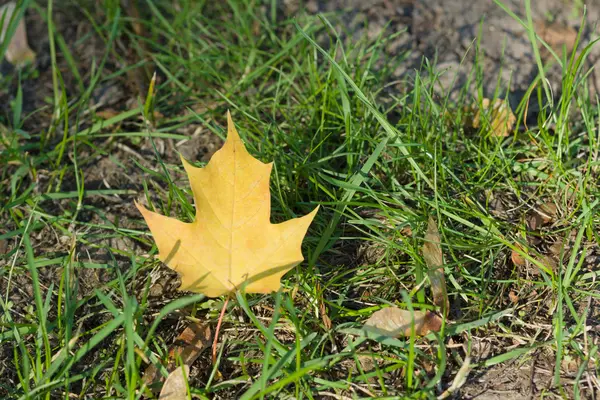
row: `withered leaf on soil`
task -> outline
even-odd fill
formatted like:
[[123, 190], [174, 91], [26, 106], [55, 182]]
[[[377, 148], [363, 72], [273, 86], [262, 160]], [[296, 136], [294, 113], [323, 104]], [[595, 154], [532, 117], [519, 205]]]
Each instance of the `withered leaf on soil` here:
[[539, 207], [539, 211], [538, 212], [540, 215], [544, 224], [546, 224], [550, 223], [554, 221], [558, 215], [558, 210], [557, 205], [551, 202], [546, 202]]
[[[511, 253], [511, 259], [514, 265], [522, 267], [526, 265], [526, 261], [521, 254], [514, 250], [512, 250]], [[518, 245], [515, 246], [518, 246], [521, 250], [522, 248], [522, 247]]]
[[214, 154], [209, 163], [203, 168], [196, 168], [182, 158], [182, 161], [189, 178], [196, 208], [195, 222], [186, 223], [150, 211], [136, 203], [147, 223], [157, 244], [160, 259], [181, 275], [182, 283], [180, 289], [202, 293], [210, 297], [215, 297], [235, 291], [244, 285], [247, 293], [268, 293], [280, 289], [280, 277], [303, 260], [301, 249], [302, 240], [319, 207], [305, 216], [276, 224], [270, 222], [270, 202], [269, 179], [273, 163], [265, 164], [251, 156], [247, 151], [228, 113], [228, 137], [222, 148]]
[[177, 368], [170, 373], [163, 386], [159, 396], [159, 400], [188, 400], [187, 392], [188, 393], [186, 382], [189, 375], [189, 368], [186, 364]]
[[112, 118], [120, 114], [120, 112], [114, 109], [109, 108], [104, 110], [96, 111], [96, 116], [105, 120]]
[[443, 255], [441, 247], [441, 240], [437, 225], [434, 219], [431, 216], [428, 221], [428, 227], [422, 251], [428, 270], [428, 274], [431, 284], [435, 305], [441, 308], [443, 317], [446, 317], [449, 310], [449, 301], [448, 299], [443, 264]]
[[541, 215], [539, 213], [535, 212], [530, 212], [526, 217], [526, 221], [527, 227], [529, 231], [535, 231], [541, 228], [541, 227], [543, 223], [543, 219]]
[[472, 119], [464, 122], [476, 129], [485, 126], [489, 126], [492, 136], [503, 137], [508, 136], [516, 121], [516, 118], [507, 102], [502, 99], [497, 99], [492, 102], [490, 99], [484, 98], [481, 103], [481, 107], [474, 105], [465, 109], [466, 113], [472, 113]]
[[558, 267], [558, 263], [555, 259], [548, 255], [543, 255], [538, 261], [544, 265], [550, 271], [556, 272]]
[[[517, 251], [513, 250], [511, 252], [511, 259], [514, 265], [519, 267], [523, 267], [530, 266], [527, 269], [531, 274], [536, 276], [540, 274], [540, 267], [535, 264], [536, 263], [529, 262], [520, 254]], [[556, 271], [558, 265], [556, 260], [550, 255], [541, 255], [535, 258], [536, 260], [547, 268], [548, 272], [552, 271]], [[522, 246], [519, 244], [515, 244], [518, 248], [524, 251]], [[553, 247], [550, 248], [550, 253], [552, 253]]]
[[332, 328], [332, 324], [331, 320], [328, 315], [327, 308], [324, 301], [321, 300], [319, 303], [319, 310], [321, 315], [321, 319], [324, 325], [326, 330], [331, 330]]
[[393, 337], [410, 336], [414, 326], [414, 331], [417, 336], [424, 336], [431, 332], [436, 332], [440, 330], [442, 325], [442, 320], [440, 316], [429, 311], [420, 311], [416, 310], [412, 313], [408, 310], [401, 309], [397, 307], [388, 307], [373, 313], [369, 319], [364, 323], [364, 328], [370, 331], [378, 333], [385, 336]]
[[564, 241], [558, 240], [552, 244], [549, 248], [550, 255], [556, 258], [556, 259], [560, 259], [563, 252], [566, 250]]
[[[15, 31], [9, 43], [5, 54], [7, 61], [17, 67], [20, 67], [28, 62], [32, 62], [35, 58], [35, 53], [28, 45], [25, 21], [24, 16], [18, 23]], [[12, 18], [16, 11], [17, 11], [15, 2], [9, 2], [0, 8], [0, 21], [3, 21], [0, 37], [0, 44], [4, 41]]]
[[[211, 331], [209, 325], [204, 323], [194, 323], [190, 325], [176, 338], [174, 343], [169, 350], [168, 363], [166, 367], [168, 371], [172, 371], [176, 366], [178, 359], [181, 359], [182, 363], [191, 367], [195, 360], [201, 355], [202, 351], [210, 347], [211, 343]], [[158, 369], [151, 363], [144, 372], [143, 379], [146, 384], [151, 387], [155, 387], [157, 382], [161, 382], [163, 378]]]

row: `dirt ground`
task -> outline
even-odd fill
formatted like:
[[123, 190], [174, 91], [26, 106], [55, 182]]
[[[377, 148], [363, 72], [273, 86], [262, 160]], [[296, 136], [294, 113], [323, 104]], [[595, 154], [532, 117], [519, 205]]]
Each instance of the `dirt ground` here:
[[[398, 81], [389, 83], [385, 93], [393, 94], [406, 89], [406, 78], [419, 73], [425, 58], [433, 61], [440, 76], [436, 86], [441, 97], [449, 94], [452, 99], [466, 94], [462, 90], [476, 70], [477, 44], [483, 54], [480, 75], [485, 97], [492, 97], [496, 90], [508, 95], [512, 107], [516, 106], [537, 74], [537, 67], [526, 29], [493, 1], [441, 0], [331, 0], [310, 0], [304, 3], [296, 0], [280, 0], [280, 6], [289, 17], [303, 9], [311, 13], [335, 13], [344, 24], [338, 25], [345, 36], [357, 39], [366, 34], [371, 38], [405, 31], [409, 34], [399, 35], [387, 44], [386, 51], [389, 58], [403, 57], [394, 73]], [[461, 398], [480, 399], [527, 399], [549, 387], [552, 381], [552, 356], [540, 352], [523, 362], [497, 365], [469, 379], [461, 391]], [[572, 49], [582, 22], [583, 8], [578, 1], [554, 0], [535, 0], [532, 5], [533, 19], [539, 33], [557, 53]], [[39, 76], [23, 82], [24, 114], [43, 109], [27, 122], [43, 126], [43, 121], [51, 120], [44, 98], [52, 95], [52, 83], [46, 26], [28, 15], [30, 44], [38, 55], [37, 68]], [[142, 188], [131, 178], [139, 168], [132, 162], [132, 149], [122, 147], [118, 152], [99, 159], [87, 160], [88, 172], [87, 189], [111, 187], [138, 191]], [[122, 81], [99, 87], [92, 95], [94, 104], [104, 107], [125, 102], [131, 93], [139, 90], [133, 82]], [[195, 154], [183, 154], [188, 158], [207, 159], [218, 147], [219, 142], [197, 124], [180, 131], [193, 136]], [[114, 198], [100, 197], [92, 206], [105, 210], [107, 219], [121, 217], [121, 226], [127, 226], [127, 218], [139, 219], [132, 203], [123, 203]], [[587, 16], [581, 39], [585, 46], [598, 34], [596, 24], [600, 16], [600, 0], [587, 2]], [[77, 39], [93, 28], [74, 25], [57, 9], [57, 24], [65, 38]], [[102, 43], [98, 41], [97, 48], [72, 48], [78, 59], [100, 58], [103, 52]], [[548, 73], [549, 82], [555, 95], [559, 97], [561, 73], [557, 66]], [[522, 19], [526, 19], [523, 1], [507, 0], [505, 5]], [[14, 90], [9, 93], [0, 93], [0, 113], [10, 113], [10, 101], [14, 99]], [[600, 45], [592, 49], [588, 67], [600, 66]], [[589, 77], [594, 96], [600, 89], [599, 72], [595, 71]], [[68, 251], [68, 243], [61, 243], [61, 237], [52, 238], [55, 252]], [[91, 290], [104, 277], [90, 276], [87, 290]], [[167, 158], [172, 152], [165, 150], [174, 143], [166, 140], [159, 152]], [[145, 150], [151, 155], [152, 149], [142, 149], [133, 157], [142, 163]], [[160, 289], [156, 307], [169, 300]], [[92, 261], [103, 261], [100, 246], [97, 254], [89, 254]], [[137, 246], [132, 242], [111, 244], [114, 248]], [[110, 158], [122, 160], [122, 168], [116, 169]], [[545, 60], [550, 60], [551, 54], [544, 48], [541, 53]], [[0, 72], [4, 73], [12, 68], [3, 61]], [[75, 82], [65, 81], [65, 85], [75, 91]], [[30, 289], [14, 287], [15, 295]], [[175, 284], [169, 284], [168, 292], [175, 292]], [[39, 176], [43, 187], [44, 171]], [[587, 392], [588, 398], [594, 398], [594, 393]], [[549, 396], [561, 397], [550, 391]], [[76, 190], [67, 186], [61, 190]], [[468, 95], [477, 97], [472, 90]], [[477, 85], [472, 81], [471, 90]], [[160, 278], [155, 285], [162, 285]]]
[[[485, 96], [490, 97], [497, 88], [508, 93], [515, 99], [528, 87], [537, 73], [537, 67], [526, 29], [500, 6], [492, 1], [479, 1], [457, 0], [448, 1], [426, 0], [376, 0], [367, 2], [358, 0], [332, 1], [313, 1], [308, 2], [307, 9], [312, 12], [338, 12], [343, 9], [343, 18], [349, 23], [346, 27], [355, 39], [366, 33], [372, 38], [384, 31], [386, 35], [406, 30], [410, 35], [400, 35], [387, 46], [389, 57], [396, 57], [408, 52], [405, 62], [401, 63], [395, 72], [397, 78], [412, 74], [421, 69], [425, 57], [442, 73], [439, 84], [441, 92], [456, 92], [463, 88], [469, 74], [474, 70], [476, 46], [483, 52], [482, 69]], [[564, 45], [567, 51], [572, 50], [578, 32], [584, 20], [581, 43], [584, 47], [597, 36], [597, 23], [600, 16], [600, 1], [585, 1], [586, 18], [582, 21], [583, 4], [575, 1], [557, 0], [539, 0], [532, 3], [532, 18], [538, 34], [543, 39], [561, 56]], [[501, 2], [523, 21], [527, 20], [523, 1], [511, 0]], [[560, 71], [555, 67], [549, 78], [556, 94], [560, 93]], [[589, 67], [595, 66], [599, 61], [600, 49], [594, 48], [591, 53]], [[551, 54], [547, 51], [542, 51], [542, 57], [548, 60]], [[597, 78], [594, 73], [592, 79], [595, 85]], [[290, 0], [283, 3], [295, 4]], [[288, 5], [291, 12], [295, 7]]]

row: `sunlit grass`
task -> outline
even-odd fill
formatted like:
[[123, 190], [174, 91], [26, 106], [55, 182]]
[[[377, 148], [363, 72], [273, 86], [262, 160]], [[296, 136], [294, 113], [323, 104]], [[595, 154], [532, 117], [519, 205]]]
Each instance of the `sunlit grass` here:
[[[454, 103], [447, 93], [436, 93], [434, 66], [425, 65], [408, 92], [385, 98], [381, 88], [392, 79], [389, 65], [398, 62], [384, 54], [387, 37], [355, 43], [336, 35], [336, 16], [286, 18], [277, 14], [276, 2], [265, 2], [263, 9], [249, 2], [178, 2], [181, 11], [174, 12], [169, 2], [148, 2], [146, 19], [137, 20], [115, 2], [105, 1], [104, 7], [87, 5], [77, 10], [93, 28], [75, 44], [86, 46], [99, 39], [106, 47], [91, 67], [78, 59], [72, 43], [50, 23], [52, 88], [46, 95], [48, 120], [40, 127], [20, 111], [24, 99], [17, 89], [11, 116], [0, 116], [1, 239], [8, 249], [0, 265], [0, 398], [136, 398], [154, 396], [141, 378], [149, 362], [168, 374], [162, 363], [174, 338], [189, 321], [216, 321], [224, 300], [185, 293], [166, 293], [157, 299], [149, 292], [164, 275], [146, 226], [131, 204], [142, 200], [166, 215], [192, 220], [195, 211], [177, 152], [194, 141], [194, 134], [207, 138], [205, 148], [225, 138], [225, 112], [230, 110], [250, 153], [263, 161], [274, 161], [271, 191], [274, 221], [304, 214], [318, 204], [322, 207], [303, 244], [306, 261], [286, 275], [280, 292], [264, 296], [236, 294], [229, 303], [216, 364], [202, 356], [190, 381], [192, 392], [200, 398], [323, 397], [435, 397], [447, 388], [468, 355], [475, 371], [544, 352], [554, 358], [554, 387], [568, 394], [596, 367], [597, 346], [589, 338], [590, 301], [598, 299], [597, 271], [585, 270], [585, 258], [598, 244], [597, 113], [581, 78], [586, 72], [576, 53], [564, 67], [563, 94], [540, 113], [537, 126], [521, 127], [503, 139], [465, 126], [465, 106], [482, 100], [466, 95]], [[429, 215], [440, 224], [451, 313], [444, 333], [417, 340], [376, 338], [360, 330], [363, 321], [379, 308], [392, 304], [426, 309], [432, 303], [421, 248]], [[129, 103], [94, 108], [95, 90], [115, 86], [122, 90], [138, 66], [157, 70], [157, 85], [152, 93], [128, 91]], [[529, 229], [527, 216], [548, 201], [556, 205], [559, 215], [543, 229]], [[539, 260], [551, 243], [564, 240], [570, 243], [553, 269]], [[566, 356], [580, 361], [570, 385], [561, 380], [561, 366]], [[494, 346], [486, 357], [478, 357], [482, 338], [492, 338]], [[515, 266], [510, 259], [512, 250], [522, 253], [530, 267]], [[51, 22], [46, 3], [30, 7]], [[545, 87], [537, 80], [528, 94], [541, 97]], [[525, 113], [524, 103], [515, 109], [520, 121]], [[138, 55], [132, 59], [122, 53], [123, 47]], [[139, 21], [143, 35], [131, 24]], [[538, 236], [535, 246], [526, 239]]]

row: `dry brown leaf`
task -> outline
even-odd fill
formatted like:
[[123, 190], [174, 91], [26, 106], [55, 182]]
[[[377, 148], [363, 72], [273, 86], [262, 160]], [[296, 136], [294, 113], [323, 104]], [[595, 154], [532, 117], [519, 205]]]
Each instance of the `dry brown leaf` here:
[[[28, 45], [25, 21], [24, 16], [18, 23], [15, 31], [10, 41], [5, 54], [7, 60], [17, 68], [35, 60], [35, 53]], [[5, 40], [5, 36], [13, 16], [17, 10], [15, 2], [9, 2], [0, 8], [0, 20], [4, 17], [3, 23], [0, 36], [0, 43]]]
[[[526, 261], [523, 256], [516, 251], [514, 250], [512, 250], [511, 255], [511, 259], [514, 265], [521, 267], [525, 266], [526, 265]], [[522, 249], [521, 246], [516, 245], [521, 249]]]
[[422, 249], [423, 256], [428, 268], [428, 273], [431, 284], [435, 305], [441, 308], [442, 314], [445, 318], [448, 315], [449, 307], [443, 264], [443, 255], [441, 247], [441, 238], [435, 221], [431, 216], [428, 221], [428, 229], [425, 238], [425, 242]]
[[555, 242], [549, 247], [550, 254], [557, 258], [560, 258], [561, 254], [565, 251], [565, 246], [563, 242], [559, 240]]
[[112, 109], [106, 109], [104, 110], [98, 111], [95, 113], [97, 117], [101, 118], [105, 120], [112, 118], [120, 114], [120, 112], [116, 110]]
[[412, 237], [413, 234], [412, 229], [410, 225], [405, 225], [400, 231], [401, 234], [406, 237]]
[[552, 222], [555, 221], [558, 215], [558, 209], [555, 203], [550, 202], [546, 202], [539, 207], [538, 213], [542, 219], [542, 221], [545, 225]]
[[[535, 259], [540, 263], [550, 270], [556, 272], [558, 264], [555, 259], [547, 255], [543, 255]], [[540, 267], [533, 263], [529, 263], [530, 265], [529, 270], [532, 275], [536, 276], [540, 275]]]
[[530, 212], [526, 217], [526, 221], [527, 227], [529, 231], [535, 231], [539, 229], [542, 225], [543, 223], [543, 219], [541, 215], [536, 212]]
[[516, 117], [512, 112], [508, 103], [502, 99], [497, 99], [492, 102], [490, 99], [484, 98], [481, 104], [481, 108], [474, 106], [472, 107], [473, 117], [471, 123], [472, 127], [477, 129], [484, 126], [488, 126], [493, 136], [502, 137], [508, 136], [516, 121]]
[[163, 386], [159, 396], [159, 400], [188, 400], [188, 391], [186, 382], [189, 375], [189, 368], [186, 364], [177, 368], [170, 373]]
[[169, 353], [169, 360], [174, 363], [178, 356], [181, 358], [183, 363], [190, 366], [198, 357], [204, 349], [208, 348], [211, 344], [211, 331], [208, 324], [198, 323], [194, 323], [187, 327], [178, 337], [175, 342], [176, 346], [171, 349]]
[[[184, 330], [176, 339], [169, 351], [169, 356], [167, 362], [167, 371], [171, 371], [175, 368], [178, 357], [186, 366], [191, 366], [204, 350], [211, 346], [211, 331], [208, 324], [200, 323], [193, 323]], [[157, 382], [161, 382], [163, 378], [158, 369], [151, 363], [144, 372], [143, 379], [146, 384], [151, 387], [155, 387]]]
[[369, 319], [364, 323], [364, 328], [370, 331], [386, 336], [393, 337], [410, 336], [413, 328], [416, 335], [420, 336], [424, 336], [431, 332], [438, 332], [441, 328], [442, 324], [442, 320], [440, 316], [429, 311], [415, 311], [412, 314], [410, 310], [405, 310], [395, 307], [388, 307], [373, 313]]
[[424, 258], [429, 268], [443, 271], [443, 256], [441, 248], [441, 238], [435, 220], [431, 217], [429, 217], [427, 231], [425, 237], [425, 242], [422, 249]]
[[325, 305], [324, 301], [321, 301], [319, 307], [320, 312], [322, 321], [327, 331], [332, 329], [332, 324], [331, 320], [328, 315], [326, 306]]
[[271, 199], [269, 185], [272, 163], [264, 164], [248, 153], [228, 113], [228, 137], [222, 148], [214, 154], [209, 163], [203, 169], [194, 166], [181, 158], [190, 181], [196, 208], [195, 222], [185, 223], [148, 210], [140, 204], [136, 205], [148, 224], [159, 250], [159, 258], [182, 276], [180, 289], [202, 293], [209, 297], [217, 297], [237, 290], [244, 285], [246, 293], [267, 293], [278, 290], [281, 285], [280, 278], [303, 260], [301, 245], [304, 237], [319, 207], [305, 216], [276, 224], [270, 222]]
[[552, 271], [556, 272], [557, 270], [558, 264], [555, 259], [549, 256], [545, 255], [539, 259], [539, 260], [542, 264]]

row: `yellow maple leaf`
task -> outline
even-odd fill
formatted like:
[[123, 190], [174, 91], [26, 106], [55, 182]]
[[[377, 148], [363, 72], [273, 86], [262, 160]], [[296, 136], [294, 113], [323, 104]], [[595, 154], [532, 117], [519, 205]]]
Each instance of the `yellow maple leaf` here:
[[270, 223], [270, 202], [269, 179], [273, 163], [265, 164], [250, 155], [241, 140], [228, 112], [228, 137], [222, 148], [214, 154], [209, 163], [203, 168], [194, 167], [182, 158], [183, 164], [190, 181], [196, 208], [195, 222], [186, 223], [150, 211], [136, 203], [147, 223], [158, 247], [160, 259], [181, 275], [182, 282], [179, 289], [202, 293], [210, 297], [216, 297], [237, 290], [244, 284], [247, 293], [268, 293], [279, 289], [281, 276], [302, 261], [301, 244], [309, 226], [317, 212], [318, 207], [305, 216], [276, 224]]

